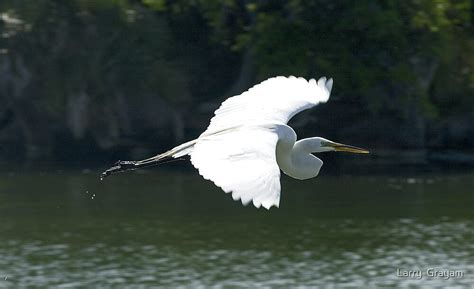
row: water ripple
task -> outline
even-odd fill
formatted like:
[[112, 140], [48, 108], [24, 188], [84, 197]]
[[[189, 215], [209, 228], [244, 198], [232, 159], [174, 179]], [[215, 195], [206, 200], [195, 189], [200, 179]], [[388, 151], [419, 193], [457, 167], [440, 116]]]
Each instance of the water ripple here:
[[[284, 252], [279, 248], [259, 246], [255, 249], [225, 248], [216, 249], [213, 243], [220, 240], [209, 240], [209, 246], [186, 249], [171, 245], [133, 243], [126, 245], [109, 245], [101, 243], [85, 245], [53, 244], [43, 241], [8, 240], [0, 243], [0, 274], [8, 278], [0, 278], [0, 288], [88, 288], [92, 287], [109, 288], [315, 288], [376, 288], [384, 286], [396, 286], [402, 288], [444, 288], [448, 286], [466, 288], [474, 283], [472, 255], [474, 245], [466, 241], [462, 234], [473, 222], [446, 221], [436, 224], [425, 224], [412, 219], [401, 219], [384, 224], [383, 229], [375, 231], [373, 236], [357, 246], [341, 248], [328, 246], [314, 246], [310, 244]], [[407, 269], [426, 268], [430, 266], [463, 270], [465, 274], [464, 278], [452, 278], [448, 280], [426, 277], [421, 280], [396, 277], [396, 268]], [[342, 221], [333, 230], [343, 230], [347, 229], [366, 234], [369, 227], [380, 223], [359, 224], [353, 220]], [[391, 236], [394, 241], [377, 243], [377, 238]], [[309, 233], [304, 233], [295, 240], [304, 241]], [[308, 225], [306, 230], [310, 231], [315, 229]]]

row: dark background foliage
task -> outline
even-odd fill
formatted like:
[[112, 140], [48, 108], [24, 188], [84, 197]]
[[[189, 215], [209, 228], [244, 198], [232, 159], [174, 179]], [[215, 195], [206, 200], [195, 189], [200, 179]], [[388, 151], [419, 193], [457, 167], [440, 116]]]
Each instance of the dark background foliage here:
[[238, 0], [222, 1], [206, 0], [184, 1], [146, 0], [57, 1], [49, 0], [24, 1], [4, 0], [0, 5], [0, 159], [96, 160], [145, 157], [197, 136], [205, 129], [213, 112], [226, 97], [243, 92], [252, 85], [274, 75], [294, 75], [308, 78], [333, 77], [335, 82], [330, 102], [291, 120], [300, 136], [319, 135], [338, 141], [371, 148], [377, 156], [390, 158], [394, 151], [405, 153], [408, 160], [419, 161], [472, 162], [474, 138], [474, 44], [471, 3], [467, 0], [353, 1], [246, 1]]

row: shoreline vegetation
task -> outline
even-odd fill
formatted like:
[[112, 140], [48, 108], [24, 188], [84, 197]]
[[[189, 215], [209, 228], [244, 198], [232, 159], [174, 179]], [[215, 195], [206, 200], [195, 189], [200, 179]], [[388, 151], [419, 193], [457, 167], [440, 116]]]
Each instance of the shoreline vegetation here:
[[264, 79], [277, 75], [293, 75], [308, 78], [334, 77], [333, 93], [328, 103], [296, 116], [292, 123], [300, 138], [315, 135], [368, 148], [374, 153], [364, 161], [393, 164], [429, 164], [472, 165], [474, 161], [474, 54], [470, 1], [437, 1], [438, 5], [421, 1], [390, 1], [378, 4], [367, 0], [350, 3], [319, 1], [260, 2], [256, 1], [162, 1], [158, 0], [126, 1], [103, 0], [99, 1], [24, 1], [4, 0], [0, 7], [0, 160], [42, 161], [46, 160], [77, 161], [97, 158], [109, 162], [119, 159], [139, 159], [163, 151], [199, 135], [207, 126], [214, 110], [228, 97], [242, 92]]

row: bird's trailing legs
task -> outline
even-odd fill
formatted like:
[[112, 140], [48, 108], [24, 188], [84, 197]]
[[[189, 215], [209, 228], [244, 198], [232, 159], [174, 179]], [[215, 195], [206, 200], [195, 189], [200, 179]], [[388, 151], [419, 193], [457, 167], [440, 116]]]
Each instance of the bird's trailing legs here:
[[182, 160], [180, 159], [176, 159], [170, 156], [165, 154], [161, 154], [147, 159], [136, 161], [117, 161], [114, 166], [104, 171], [100, 176], [101, 180], [110, 175], [113, 174], [126, 171], [152, 166], [176, 160]]
[[112, 167], [108, 169], [101, 174], [101, 180], [110, 175], [116, 173], [156, 165], [184, 159], [183, 157], [189, 154], [190, 150], [195, 144], [197, 140], [191, 140], [176, 147], [166, 152], [157, 155], [147, 159], [136, 161], [119, 161]]

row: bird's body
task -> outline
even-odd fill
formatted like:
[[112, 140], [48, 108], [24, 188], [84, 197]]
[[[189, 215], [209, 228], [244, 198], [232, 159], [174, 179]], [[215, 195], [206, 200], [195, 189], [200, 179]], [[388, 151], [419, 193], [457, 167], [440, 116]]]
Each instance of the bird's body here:
[[321, 78], [317, 81], [313, 79], [307, 81], [303, 78], [289, 77], [273, 77], [255, 86], [240, 95], [228, 98], [216, 111], [207, 129], [196, 139], [180, 145], [162, 154], [140, 161], [120, 161], [113, 167], [103, 173], [102, 177], [117, 172], [157, 164], [164, 161], [189, 155], [192, 163], [204, 178], [212, 181], [226, 192], [231, 193], [234, 200], [240, 200], [245, 205], [252, 201], [256, 208], [263, 206], [268, 209], [272, 206], [279, 207], [280, 195], [280, 169], [286, 174], [296, 179], [302, 180], [317, 176], [323, 162], [311, 153], [339, 150], [367, 154], [366, 150], [337, 143], [318, 137], [308, 138], [297, 141], [296, 132], [286, 124], [297, 113], [328, 100], [332, 86], [332, 79]]

